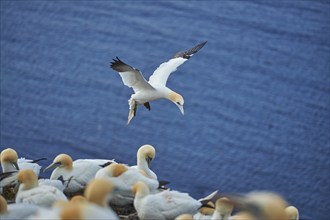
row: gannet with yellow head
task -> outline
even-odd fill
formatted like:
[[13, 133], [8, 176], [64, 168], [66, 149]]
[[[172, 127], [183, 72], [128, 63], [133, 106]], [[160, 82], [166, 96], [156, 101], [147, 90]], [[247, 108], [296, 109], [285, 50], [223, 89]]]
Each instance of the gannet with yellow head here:
[[64, 154], [59, 154], [48, 167], [44, 169], [44, 172], [50, 170], [54, 169], [51, 175], [50, 179], [55, 180], [59, 179], [63, 181], [65, 186], [64, 193], [74, 193], [84, 189], [87, 184], [90, 180], [94, 179], [96, 172], [106, 165], [114, 162], [113, 160], [85, 159], [80, 159], [73, 161], [70, 155]]
[[144, 182], [148, 187], [153, 194], [159, 192], [158, 188], [160, 183], [156, 180], [148, 177], [147, 176], [144, 171], [134, 168], [128, 166], [123, 164], [112, 164], [98, 171], [95, 176], [96, 179], [103, 178], [110, 180], [116, 189], [112, 194], [110, 199], [110, 203], [114, 205], [125, 206], [123, 205], [133, 204], [134, 196], [131, 189], [133, 185], [139, 181]]
[[32, 170], [27, 169], [19, 172], [17, 178], [20, 184], [17, 194], [15, 199], [16, 203], [27, 203], [36, 205], [44, 207], [51, 207], [54, 202], [60, 200], [68, 201], [63, 192], [56, 188], [51, 186], [45, 185], [38, 185], [38, 179], [36, 175]]
[[188, 50], [182, 52], [178, 52], [175, 56], [168, 61], [161, 64], [154, 72], [150, 77], [148, 81], [144, 78], [142, 74], [139, 70], [135, 68], [130, 66], [122, 61], [117, 57], [111, 63], [111, 68], [119, 73], [121, 77], [124, 84], [125, 85], [133, 89], [134, 93], [129, 100], [129, 105], [130, 109], [127, 124], [129, 124], [131, 120], [136, 114], [137, 108], [139, 105], [143, 105], [150, 110], [150, 102], [155, 100], [164, 98], [169, 100], [175, 104], [180, 110], [183, 115], [184, 111], [183, 107], [184, 101], [183, 97], [179, 94], [170, 89], [166, 85], [167, 81], [171, 73], [177, 70], [177, 68], [185, 62], [202, 48], [206, 43], [205, 41]]
[[[178, 216], [182, 214], [193, 214], [197, 213], [198, 209], [202, 207], [205, 201], [204, 198], [200, 200], [197, 200], [191, 197], [186, 193], [178, 192], [180, 191], [165, 190], [155, 194], [151, 194], [150, 190], [146, 184], [142, 182], [137, 182], [132, 188], [133, 194], [135, 194], [134, 202], [134, 206], [140, 219], [174, 219]], [[215, 195], [216, 191], [205, 198], [211, 199]]]
[[146, 144], [145, 144], [138, 149], [137, 154], [137, 165], [135, 166], [131, 166], [138, 169], [144, 171], [149, 178], [157, 180], [157, 176], [150, 168], [151, 163], [154, 159], [156, 155], [156, 151], [154, 147], [152, 145]]

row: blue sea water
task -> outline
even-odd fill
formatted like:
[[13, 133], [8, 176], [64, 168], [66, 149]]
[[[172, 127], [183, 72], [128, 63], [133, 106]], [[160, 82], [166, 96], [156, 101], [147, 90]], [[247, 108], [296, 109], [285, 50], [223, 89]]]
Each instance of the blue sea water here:
[[[224, 193], [244, 193], [256, 190], [267, 190], [277, 192], [298, 208], [302, 219], [329, 219], [330, 200], [329, 145], [329, 1], [302, 1], [298, 0], [276, 1], [146, 1], [2, 1], [1, 7], [1, 149], [8, 147], [15, 148], [20, 156], [31, 158], [47, 157], [48, 161], [42, 163], [45, 167], [58, 153], [68, 153], [74, 158], [114, 158], [120, 162], [135, 164], [137, 149], [144, 144], [151, 144], [158, 150], [152, 168], [161, 180], [169, 180], [171, 188], [190, 193], [195, 198], [202, 197], [217, 189]], [[123, 85], [120, 76], [109, 68], [109, 62], [117, 56], [127, 63], [141, 70], [147, 79], [159, 64], [167, 60], [177, 52], [188, 49], [205, 40], [209, 41], [204, 48], [175, 72], [169, 79], [168, 86], [183, 95], [185, 102], [184, 117], [175, 105], [166, 100], [151, 102], [151, 112], [140, 106], [130, 125], [126, 126], [128, 107], [127, 101], [133, 91]]]

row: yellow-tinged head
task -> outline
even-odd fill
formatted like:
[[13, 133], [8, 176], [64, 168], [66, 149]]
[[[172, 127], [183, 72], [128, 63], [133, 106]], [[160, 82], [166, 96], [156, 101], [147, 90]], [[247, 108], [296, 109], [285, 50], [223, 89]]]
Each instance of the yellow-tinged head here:
[[103, 207], [107, 206], [107, 199], [112, 191], [113, 190], [113, 186], [110, 180], [99, 178], [93, 180], [88, 184], [84, 193], [85, 198], [86, 196], [87, 201], [91, 202]]
[[19, 172], [17, 176], [17, 179], [21, 185], [21, 186], [23, 190], [27, 190], [35, 187], [38, 186], [38, 178], [36, 174], [31, 170], [30, 169], [26, 169]]
[[76, 195], [74, 196], [70, 199], [71, 204], [72, 203], [82, 203], [87, 201], [87, 200], [84, 196], [80, 195]]
[[231, 214], [233, 210], [234, 206], [234, 205], [227, 197], [223, 197], [219, 199], [216, 202], [216, 209], [221, 212]]
[[[14, 149], [10, 148], [8, 148], [6, 149], [1, 152], [1, 159], [0, 159], [2, 164], [8, 163], [6, 164], [11, 164], [17, 169], [15, 170], [19, 170], [19, 168], [17, 164], [18, 157], [17, 153]], [[6, 172], [8, 171], [4, 171], [2, 172]]]
[[137, 162], [139, 165], [140, 161], [146, 161], [150, 166], [150, 164], [155, 157], [156, 152], [154, 147], [148, 144], [141, 146], [137, 152]]
[[59, 215], [61, 220], [83, 220], [84, 218], [84, 214], [85, 205], [83, 204], [69, 203], [61, 210]]
[[59, 154], [53, 161], [53, 163], [49, 165], [49, 166], [45, 168], [43, 172], [57, 168], [57, 167], [66, 169], [71, 170], [73, 165], [73, 161], [71, 157], [69, 155], [65, 154]]
[[291, 220], [298, 220], [299, 218], [299, 212], [297, 208], [293, 206], [290, 206], [286, 208], [285, 211], [288, 216], [290, 219]]
[[175, 92], [171, 91], [169, 95], [169, 98], [168, 99], [174, 103], [180, 110], [183, 115], [184, 113], [184, 108], [183, 110], [184, 101], [183, 97], [179, 94]]
[[72, 168], [72, 165], [73, 161], [71, 157], [72, 156], [70, 156], [66, 154], [60, 154], [54, 159], [53, 163], [59, 163], [61, 164], [60, 167]]
[[128, 170], [127, 166], [123, 164], [113, 164], [115, 163], [111, 164], [105, 169], [108, 169], [109, 174], [113, 177], [118, 177]]
[[18, 158], [17, 152], [13, 149], [12, 148], [8, 148], [4, 150], [1, 153], [1, 162], [17, 162]]

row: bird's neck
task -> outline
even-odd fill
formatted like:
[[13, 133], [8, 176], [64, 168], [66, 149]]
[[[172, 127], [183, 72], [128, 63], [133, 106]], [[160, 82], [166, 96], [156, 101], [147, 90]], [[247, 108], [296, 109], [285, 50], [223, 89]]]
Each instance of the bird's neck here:
[[7, 172], [17, 171], [16, 167], [11, 163], [9, 162], [3, 162], [1, 163], [2, 169], [2, 170], [4, 173]]
[[149, 167], [147, 161], [143, 158], [139, 158], [137, 162], [137, 164], [138, 168], [142, 170], [146, 170], [150, 168]]
[[22, 183], [19, 188], [21, 190], [26, 191], [24, 190], [29, 190], [38, 186], [38, 183], [36, 182], [30, 182], [26, 183]]

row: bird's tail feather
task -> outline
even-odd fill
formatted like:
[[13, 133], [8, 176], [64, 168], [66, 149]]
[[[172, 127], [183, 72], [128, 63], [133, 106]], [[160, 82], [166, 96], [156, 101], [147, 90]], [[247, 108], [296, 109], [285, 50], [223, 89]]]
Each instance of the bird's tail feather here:
[[137, 106], [136, 101], [132, 98], [130, 98], [129, 102], [128, 100], [129, 104], [130, 108], [129, 108], [130, 110], [128, 115], [128, 119], [127, 124], [128, 125], [132, 119], [136, 114]]
[[198, 200], [198, 201], [202, 202], [200, 201], [205, 201], [206, 200], [207, 201], [212, 200], [213, 197], [217, 195], [218, 191], [217, 189], [216, 191], [215, 191], [209, 195], [205, 197]]

